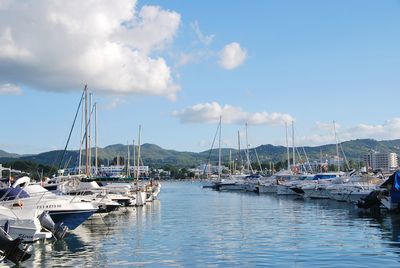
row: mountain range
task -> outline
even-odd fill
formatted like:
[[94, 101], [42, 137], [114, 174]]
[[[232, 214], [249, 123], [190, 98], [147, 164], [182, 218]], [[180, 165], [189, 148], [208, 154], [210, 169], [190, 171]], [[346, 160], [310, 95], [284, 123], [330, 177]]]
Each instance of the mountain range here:
[[[147, 143], [141, 146], [141, 158], [144, 164], [153, 167], [161, 167], [167, 165], [182, 167], [193, 167], [207, 162], [216, 163], [218, 160], [218, 149], [213, 149], [198, 153], [194, 152], [186, 152], [164, 149], [156, 145]], [[343, 157], [343, 152], [348, 160], [352, 160], [358, 162], [362, 160], [362, 156], [371, 150], [384, 153], [389, 152], [400, 153], [400, 139], [395, 140], [379, 141], [371, 139], [358, 139], [340, 143], [339, 148], [340, 156]], [[0, 163], [18, 160], [30, 161], [39, 164], [58, 166], [63, 154], [62, 150], [51, 151], [33, 155], [21, 155], [10, 153], [0, 150]], [[283, 146], [276, 146], [268, 144], [249, 149], [249, 155], [253, 163], [258, 158], [263, 163], [285, 161], [287, 157], [287, 149]], [[296, 157], [301, 156], [304, 160], [306, 155], [311, 160], [319, 160], [321, 156], [327, 158], [336, 155], [336, 144], [328, 144], [320, 146], [309, 146], [296, 148]], [[98, 156], [102, 164], [112, 163], [118, 156], [126, 159], [128, 150], [127, 145], [115, 144], [102, 148], [98, 148]], [[77, 165], [79, 158], [79, 151], [75, 150], [65, 151], [64, 159], [60, 166], [64, 167]], [[231, 159], [239, 159], [238, 149], [224, 148], [221, 149], [223, 162], [228, 162], [231, 154]], [[244, 162], [245, 157], [245, 153], [242, 149], [240, 156]], [[133, 149], [130, 145], [130, 155], [133, 156]], [[94, 148], [92, 154], [94, 157]], [[292, 148], [290, 154], [292, 157]]]

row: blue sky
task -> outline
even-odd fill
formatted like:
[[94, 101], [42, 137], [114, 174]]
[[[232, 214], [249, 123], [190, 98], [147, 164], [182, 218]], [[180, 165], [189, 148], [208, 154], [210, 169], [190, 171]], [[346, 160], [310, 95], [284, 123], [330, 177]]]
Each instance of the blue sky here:
[[[188, 151], [202, 151], [210, 148], [219, 115], [223, 118], [223, 146], [236, 147], [237, 130], [244, 134], [244, 123], [248, 122], [249, 144], [285, 144], [284, 122], [295, 121], [296, 145], [316, 145], [334, 142], [332, 120], [336, 120], [339, 139], [373, 138], [379, 140], [400, 138], [400, 117], [398, 113], [400, 50], [400, 2], [395, 0], [377, 1], [172, 1], [141, 1], [121, 0], [114, 4], [109, 1], [70, 1], [66, 2], [38, 1], [0, 1], [0, 110], [2, 117], [0, 148], [9, 152], [32, 153], [63, 148], [84, 84], [87, 83], [99, 106], [98, 116], [99, 146], [137, 141], [138, 125], [142, 125], [142, 142], [157, 144], [165, 148]], [[69, 147], [79, 148], [79, 123]]]

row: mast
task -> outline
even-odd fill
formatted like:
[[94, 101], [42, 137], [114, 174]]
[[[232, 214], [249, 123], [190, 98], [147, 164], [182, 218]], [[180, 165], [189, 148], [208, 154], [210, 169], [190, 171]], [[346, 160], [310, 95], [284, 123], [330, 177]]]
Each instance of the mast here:
[[88, 149], [88, 112], [88, 104], [87, 87], [85, 84], [85, 161], [85, 170], [86, 176], [89, 176], [89, 169], [88, 164], [89, 160]]
[[97, 101], [94, 105], [95, 111], [95, 174], [97, 177], [98, 171], [98, 157], [97, 134]]
[[[81, 112], [81, 125], [80, 136], [80, 140], [79, 157], [79, 162], [78, 171], [78, 175], [80, 175], [82, 171], [81, 172], [82, 164], [82, 153], [83, 137], [83, 133], [84, 117], [84, 110], [82, 107]], [[84, 99], [84, 96], [83, 97]]]
[[128, 179], [130, 176], [130, 151], [129, 142], [127, 142], [127, 171], [126, 173]]
[[250, 166], [249, 151], [248, 135], [247, 126], [248, 126], [246, 121], [245, 127], [246, 141], [246, 153], [247, 163], [248, 171], [250, 171]]
[[286, 134], [286, 140], [287, 156], [287, 168], [289, 172], [290, 169], [290, 153], [289, 149], [288, 136], [288, 127], [287, 122], [285, 122]]
[[336, 145], [336, 149], [337, 165], [337, 170], [339, 173], [340, 169], [340, 166], [339, 151], [338, 141], [336, 131], [335, 121], [333, 121], [334, 134], [335, 138]]
[[135, 179], [139, 180], [140, 172], [140, 157], [141, 143], [140, 145], [141, 141], [141, 125], [139, 125], [139, 129], [138, 142], [138, 148], [137, 165], [137, 178]]
[[232, 153], [230, 148], [229, 153], [229, 166], [230, 174], [233, 174], [233, 170], [231, 169], [233, 169], [232, 160]]
[[222, 120], [222, 116], [220, 116], [219, 125], [219, 152], [218, 169], [218, 178], [220, 182], [221, 179], [221, 130]]
[[135, 171], [137, 170], [134, 168], [137, 168], [136, 165], [136, 155], [135, 144], [135, 140], [133, 140], [133, 163], [134, 167], [133, 173], [133, 177], [135, 177], [136, 173]]
[[89, 164], [88, 162], [89, 168], [89, 174], [90, 176], [92, 172], [91, 167], [92, 169], [92, 151], [91, 138], [92, 120], [91, 121], [92, 117], [92, 93], [89, 93], [89, 108], [90, 110], [88, 122], [89, 126], [88, 127], [88, 138], [89, 156]]
[[[238, 135], [238, 167], [241, 169], [241, 155], [240, 140], [240, 134], [239, 129], [237, 133]], [[240, 173], [241, 171], [240, 169]]]
[[296, 164], [295, 159], [295, 147], [294, 132], [294, 121], [292, 121], [292, 145], [293, 149], [292, 147], [293, 151], [293, 166], [294, 168]]

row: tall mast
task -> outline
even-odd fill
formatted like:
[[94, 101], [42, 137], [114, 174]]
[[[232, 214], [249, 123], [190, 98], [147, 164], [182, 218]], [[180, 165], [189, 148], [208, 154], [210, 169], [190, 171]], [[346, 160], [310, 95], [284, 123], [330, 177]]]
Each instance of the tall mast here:
[[139, 125], [139, 129], [138, 142], [138, 148], [137, 165], [137, 178], [136, 178], [138, 181], [140, 174], [140, 158], [141, 142], [141, 125]]
[[98, 171], [98, 157], [97, 134], [97, 101], [94, 105], [95, 111], [95, 174], [97, 177]]
[[218, 169], [218, 178], [220, 181], [221, 177], [221, 132], [222, 120], [222, 116], [220, 116], [219, 125], [219, 152]]
[[335, 121], [333, 121], [334, 132], [336, 145], [336, 149], [337, 165], [337, 171], [339, 172], [340, 170], [340, 166], [339, 151], [338, 141], [336, 131]]
[[88, 164], [89, 164], [88, 143], [88, 102], [87, 89], [87, 85], [85, 85], [85, 161], [85, 170], [86, 176], [89, 176], [89, 168]]
[[248, 171], [252, 173], [253, 173], [253, 172], [250, 162], [249, 151], [248, 134], [247, 125], [248, 127], [247, 121], [245, 125], [246, 142], [246, 153], [247, 161]]
[[292, 121], [292, 139], [293, 155], [293, 168], [296, 164], [295, 159], [295, 147], [294, 132], [294, 121]]
[[286, 136], [286, 140], [287, 156], [287, 168], [289, 172], [290, 169], [290, 153], [289, 149], [288, 134], [288, 127], [287, 122], [285, 122]]
[[130, 176], [130, 151], [129, 142], [127, 142], [127, 172], [126, 174], [128, 179]]
[[[82, 171], [81, 172], [82, 166], [82, 153], [83, 139], [83, 135], [84, 117], [84, 110], [82, 106], [81, 108], [81, 122], [80, 139], [79, 157], [79, 161], [78, 174], [80, 175]], [[86, 89], [86, 86], [85, 87]]]
[[89, 156], [89, 175], [91, 175], [92, 161], [92, 148], [91, 139], [92, 119], [91, 121], [92, 117], [92, 93], [89, 93], [89, 118], [88, 125], [89, 123], [88, 130], [88, 138]]
[[136, 165], [136, 155], [135, 144], [135, 140], [133, 140], [133, 163], [134, 167], [133, 172], [133, 177], [137, 176], [136, 175], [136, 172], [135, 172], [137, 168]]

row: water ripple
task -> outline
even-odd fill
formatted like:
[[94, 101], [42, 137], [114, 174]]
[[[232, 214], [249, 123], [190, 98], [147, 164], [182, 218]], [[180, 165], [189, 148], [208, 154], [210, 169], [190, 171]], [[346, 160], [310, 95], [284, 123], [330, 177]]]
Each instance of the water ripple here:
[[351, 205], [327, 200], [303, 200], [296, 198], [240, 193], [223, 193], [202, 189], [199, 183], [191, 183], [165, 182], [158, 200], [141, 208], [130, 208], [102, 217], [96, 216], [78, 228], [65, 240], [41, 242], [34, 245], [34, 255], [24, 267], [230, 267], [234, 266], [247, 267], [261, 266], [276, 267], [363, 267], [376, 265], [390, 267], [398, 267], [400, 259], [400, 219], [393, 214], [382, 218], [373, 218], [367, 215], [359, 215]]

